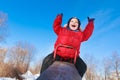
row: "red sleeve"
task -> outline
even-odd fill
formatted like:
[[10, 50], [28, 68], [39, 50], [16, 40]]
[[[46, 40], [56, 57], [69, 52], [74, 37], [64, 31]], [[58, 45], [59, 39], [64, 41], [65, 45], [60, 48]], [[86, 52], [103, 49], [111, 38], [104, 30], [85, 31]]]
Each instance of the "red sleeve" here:
[[58, 15], [54, 21], [53, 26], [54, 32], [58, 35], [60, 30], [62, 27], [61, 26], [62, 20], [62, 16], [60, 15]]
[[92, 34], [93, 32], [94, 26], [94, 22], [89, 22], [86, 27], [84, 31], [83, 30], [83, 34], [82, 41], [87, 41]]

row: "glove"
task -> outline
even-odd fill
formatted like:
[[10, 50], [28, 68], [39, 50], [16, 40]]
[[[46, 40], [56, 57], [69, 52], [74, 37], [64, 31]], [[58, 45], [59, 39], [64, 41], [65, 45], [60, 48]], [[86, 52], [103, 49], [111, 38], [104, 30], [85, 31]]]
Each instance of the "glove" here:
[[61, 16], [63, 16], [63, 13], [60, 13]]
[[63, 13], [61, 13], [56, 16], [62, 16], [63, 18]]
[[95, 19], [96, 18], [92, 18], [86, 17], [88, 18], [88, 22], [93, 22]]

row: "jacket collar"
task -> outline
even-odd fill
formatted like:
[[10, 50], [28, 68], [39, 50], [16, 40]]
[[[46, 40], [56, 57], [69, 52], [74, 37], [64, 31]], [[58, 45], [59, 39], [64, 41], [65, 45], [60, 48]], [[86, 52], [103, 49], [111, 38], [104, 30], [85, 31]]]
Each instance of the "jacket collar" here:
[[68, 26], [67, 29], [75, 32], [78, 32], [80, 30], [71, 30]]

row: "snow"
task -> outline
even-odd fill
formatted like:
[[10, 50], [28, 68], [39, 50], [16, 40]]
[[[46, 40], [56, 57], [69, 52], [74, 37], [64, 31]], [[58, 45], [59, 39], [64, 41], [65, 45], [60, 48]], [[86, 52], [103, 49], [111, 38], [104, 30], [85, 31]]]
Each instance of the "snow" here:
[[7, 78], [4, 77], [0, 78], [0, 80], [17, 80], [14, 78]]
[[[21, 75], [24, 79], [22, 80], [36, 80], [39, 76], [39, 74], [37, 74], [33, 75], [30, 71], [27, 71], [25, 74]], [[17, 79], [13, 78], [1, 77], [0, 80], [15, 80]]]

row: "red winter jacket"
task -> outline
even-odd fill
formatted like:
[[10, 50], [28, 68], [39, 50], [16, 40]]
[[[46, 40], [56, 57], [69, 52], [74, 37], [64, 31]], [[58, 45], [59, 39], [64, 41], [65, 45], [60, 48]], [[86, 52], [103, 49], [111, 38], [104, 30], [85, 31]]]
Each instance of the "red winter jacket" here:
[[[86, 27], [84, 31], [83, 32], [81, 31], [76, 32], [74, 31], [69, 30], [66, 28], [61, 26], [62, 20], [62, 16], [60, 15], [58, 15], [55, 20], [53, 25], [54, 31], [57, 35], [58, 36], [55, 44], [54, 47], [55, 50], [57, 55], [58, 55], [65, 58], [74, 58], [76, 52], [78, 54], [75, 56], [78, 56], [80, 52], [79, 53], [81, 42], [88, 40], [92, 33], [94, 28], [94, 26], [93, 22], [89, 22]], [[64, 45], [69, 47], [70, 46], [74, 48], [59, 47], [58, 46], [60, 45]]]

